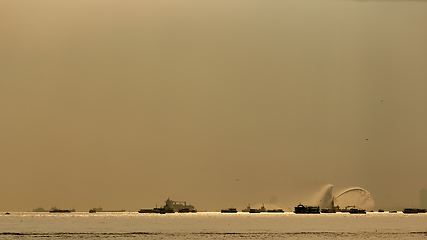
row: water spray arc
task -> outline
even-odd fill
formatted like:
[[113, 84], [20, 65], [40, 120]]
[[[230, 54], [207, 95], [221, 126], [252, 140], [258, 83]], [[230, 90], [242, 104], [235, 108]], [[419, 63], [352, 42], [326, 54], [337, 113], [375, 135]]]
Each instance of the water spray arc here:
[[351, 188], [346, 190], [342, 192], [337, 196], [334, 198], [337, 199], [341, 196], [347, 193], [355, 191], [359, 191], [364, 193], [370, 196], [372, 195], [366, 190], [362, 188], [358, 187], [353, 187], [355, 188]]
[[325, 208], [339, 211], [339, 206], [336, 205], [338, 199], [348, 196], [351, 196], [349, 205], [352, 205], [366, 209], [373, 208], [374, 202], [371, 194], [365, 189], [358, 187], [353, 187], [345, 190], [334, 197], [332, 193], [333, 187], [332, 185], [328, 185], [324, 194], [321, 200], [320, 199], [321, 204], [321, 208]]

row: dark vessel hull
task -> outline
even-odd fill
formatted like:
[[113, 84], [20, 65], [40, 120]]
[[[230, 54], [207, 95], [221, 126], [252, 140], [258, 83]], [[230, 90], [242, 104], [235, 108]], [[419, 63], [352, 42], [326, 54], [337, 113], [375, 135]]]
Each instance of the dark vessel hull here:
[[154, 213], [164, 214], [167, 213], [174, 213], [176, 212], [172, 209], [162, 208], [154, 208]]
[[402, 212], [406, 214], [415, 214], [422, 213], [426, 213], [426, 209], [411, 208], [407, 208], [402, 211]]
[[330, 209], [321, 209], [321, 213], [336, 213], [336, 210]]
[[178, 213], [195, 213], [198, 211], [194, 209], [185, 208], [183, 209], [178, 210]]
[[221, 213], [237, 213], [238, 212], [236, 208], [230, 208], [228, 209], [223, 209], [222, 208]]
[[154, 209], [141, 209], [137, 212], [142, 213], [154, 213]]
[[63, 210], [57, 209], [59, 210], [52, 210], [48, 212], [50, 213], [69, 213], [72, 211], [68, 210]]
[[352, 214], [366, 214], [366, 211], [362, 209], [359, 209], [353, 208], [349, 210], [349, 213]]
[[89, 211], [90, 213], [103, 212], [126, 212], [126, 210], [102, 210], [104, 209], [100, 207], [98, 208], [93, 208], [90, 210]]
[[268, 213], [283, 213], [285, 212], [281, 209], [274, 209], [270, 210], [267, 210]]
[[260, 210], [258, 209], [251, 209], [250, 208], [249, 213], [260, 213]]
[[307, 206], [300, 204], [294, 208], [294, 213], [297, 214], [320, 214], [320, 207], [318, 206]]
[[151, 209], [142, 209], [137, 212], [142, 213], [155, 213], [162, 214], [171, 213], [175, 213], [173, 209], [159, 208], [155, 208]]

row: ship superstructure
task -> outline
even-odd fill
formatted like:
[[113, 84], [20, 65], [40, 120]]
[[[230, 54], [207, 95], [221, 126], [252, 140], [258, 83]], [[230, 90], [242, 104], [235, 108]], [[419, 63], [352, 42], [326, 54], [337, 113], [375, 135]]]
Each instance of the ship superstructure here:
[[145, 209], [141, 209], [137, 212], [142, 213], [162, 213], [160, 214], [168, 213], [172, 213], [176, 212], [183, 213], [193, 213], [197, 212], [193, 205], [189, 204], [188, 205], [186, 201], [174, 201], [169, 198], [165, 201], [165, 205], [161, 208]]
[[193, 205], [189, 204], [188, 205], [186, 201], [174, 201], [169, 198], [164, 202], [166, 203], [164, 206], [165, 209], [171, 209], [175, 212], [183, 211], [185, 208], [186, 212], [187, 210], [191, 212], [195, 211], [195, 209]]

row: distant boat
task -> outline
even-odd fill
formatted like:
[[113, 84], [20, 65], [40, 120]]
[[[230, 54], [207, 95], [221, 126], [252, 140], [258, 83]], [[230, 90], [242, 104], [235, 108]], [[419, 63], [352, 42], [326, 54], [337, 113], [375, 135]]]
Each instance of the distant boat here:
[[406, 214], [416, 214], [418, 213], [418, 209], [414, 208], [405, 208], [402, 212]]
[[242, 212], [257, 213], [263, 212], [267, 212], [266, 208], [265, 208], [263, 204], [262, 207], [259, 209], [255, 209], [250, 207], [250, 204], [248, 204], [248, 205], [244, 210], [243, 208]]
[[251, 210], [250, 205], [249, 203], [248, 205], [244, 210], [243, 208], [242, 212], [250, 212], [250, 208]]
[[336, 213], [336, 210], [334, 209], [324, 208], [326, 209], [321, 209], [321, 213]]
[[284, 210], [280, 209], [270, 209], [266, 211], [269, 213], [284, 213]]
[[55, 210], [51, 210], [48, 212], [53, 213], [70, 213], [70, 210], [66, 210], [56, 209]]
[[43, 209], [45, 208], [40, 207], [39, 208], [33, 209], [32, 212], [48, 212], [48, 210]]
[[413, 214], [422, 213], [426, 213], [427, 211], [426, 209], [410, 208], [405, 208], [402, 212], [406, 214]]
[[318, 206], [308, 206], [300, 204], [294, 208], [294, 213], [297, 214], [320, 214], [320, 207]]
[[5, 215], [10, 215], [10, 213], [8, 212], [6, 212]]
[[137, 212], [140, 213], [154, 213], [161, 214], [172, 213], [176, 213], [172, 210], [174, 209], [162, 208], [154, 208], [152, 209], [141, 209]]
[[50, 211], [48, 212], [53, 213], [66, 213], [75, 212], [75, 211], [74, 209], [68, 210], [67, 209], [65, 210], [59, 209], [55, 207], [52, 207]]
[[250, 208], [249, 213], [256, 213], [267, 212], [267, 210], [264, 205], [264, 204], [260, 207], [262, 208], [256, 209], [251, 209]]
[[93, 208], [90, 210], [89, 211], [90, 213], [103, 212], [124, 212], [127, 210], [102, 210], [104, 209], [100, 207], [98, 208]]
[[349, 210], [350, 215], [351, 214], [366, 214], [366, 211], [362, 209], [352, 208]]
[[260, 213], [260, 210], [258, 209], [251, 209], [250, 208], [249, 213]]
[[232, 207], [233, 208], [223, 209], [222, 208], [221, 213], [237, 213], [238, 212], [237, 209]]
[[193, 205], [189, 204], [188, 204], [184, 201], [174, 201], [169, 198], [165, 201], [166, 204], [161, 208], [145, 209], [141, 209], [137, 212], [142, 213], [158, 213], [162, 214], [167, 213], [182, 212], [180, 213], [189, 212], [197, 212]]
[[355, 206], [349, 206], [345, 207], [346, 208], [339, 210], [342, 212], [350, 212], [351, 207], [352, 208], [355, 208]]

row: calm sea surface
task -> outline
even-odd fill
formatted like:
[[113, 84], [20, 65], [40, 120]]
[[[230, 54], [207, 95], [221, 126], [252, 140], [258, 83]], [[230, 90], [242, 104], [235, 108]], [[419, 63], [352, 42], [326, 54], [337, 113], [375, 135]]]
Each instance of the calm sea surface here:
[[427, 214], [416, 214], [412, 215], [400, 213], [369, 213], [362, 215], [353, 215], [345, 213], [310, 215], [296, 215], [292, 213], [260, 213], [256, 214], [244, 213], [231, 214], [211, 213], [179, 213], [162, 215], [158, 214], [123, 213], [80, 213], [12, 213], [8, 215], [0, 214], [0, 239], [89, 239], [93, 238], [112, 239], [427, 239]]

